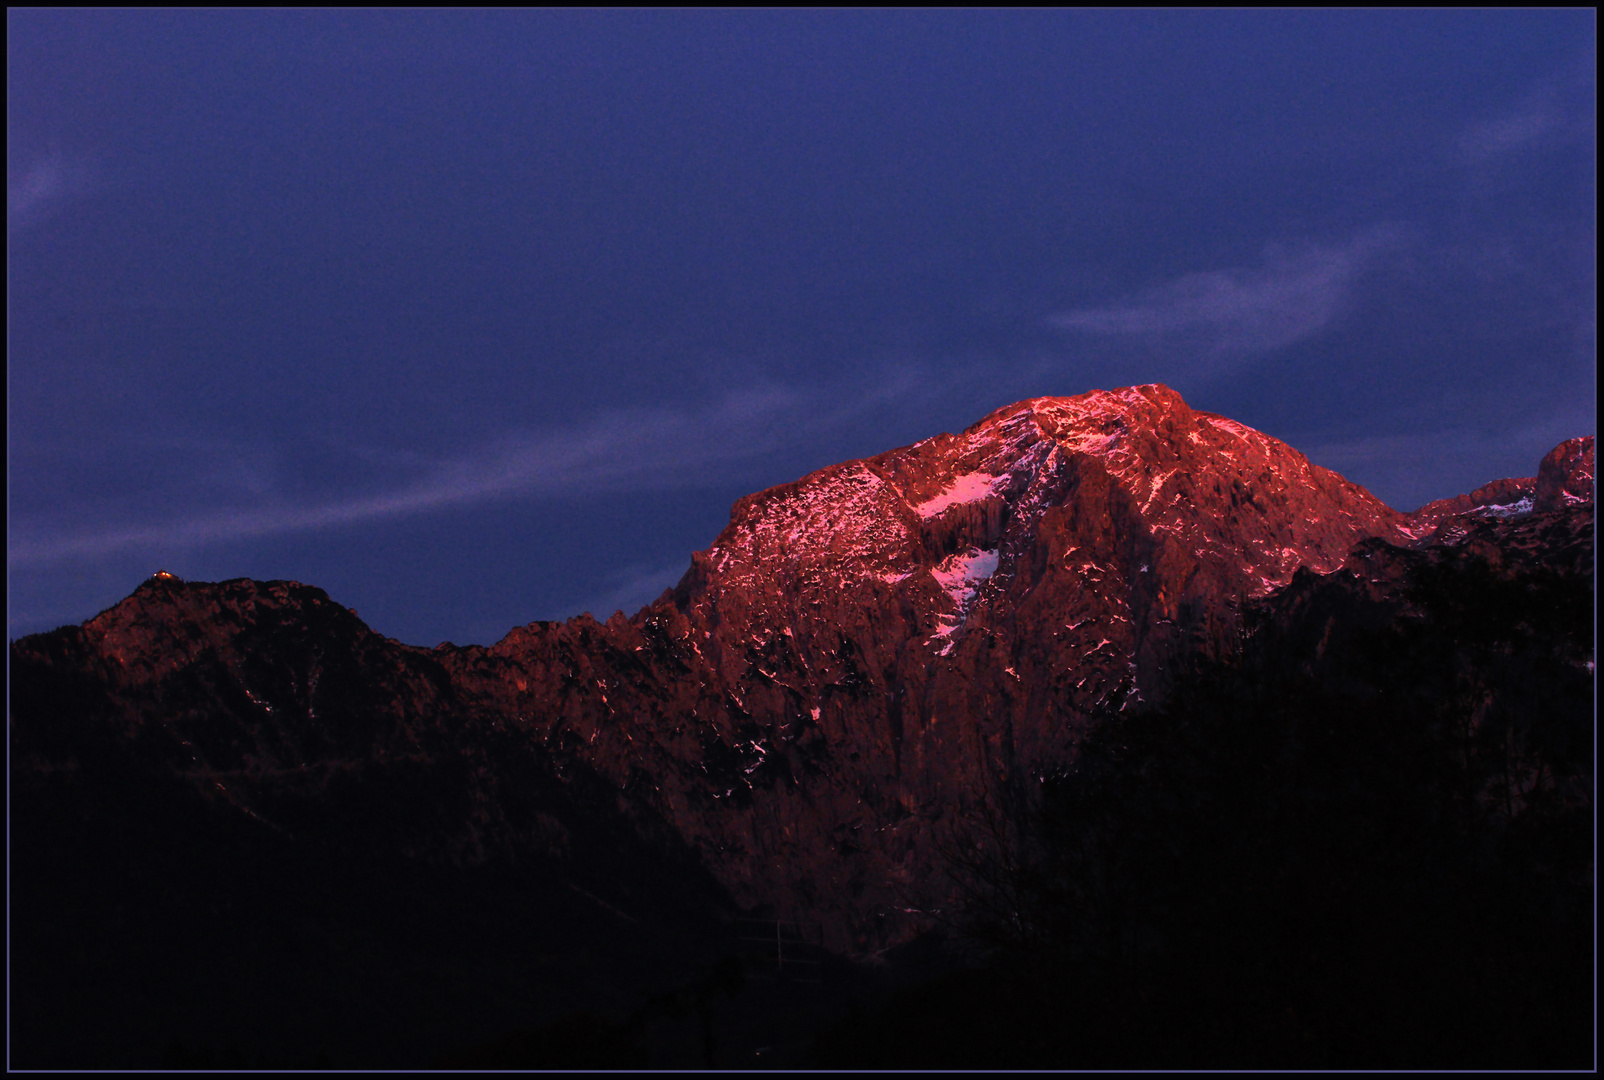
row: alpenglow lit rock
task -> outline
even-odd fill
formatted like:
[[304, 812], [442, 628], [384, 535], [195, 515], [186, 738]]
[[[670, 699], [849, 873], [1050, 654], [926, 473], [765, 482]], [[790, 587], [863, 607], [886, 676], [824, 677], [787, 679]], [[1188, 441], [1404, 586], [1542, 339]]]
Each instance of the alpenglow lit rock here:
[[[1375, 589], [1395, 588], [1402, 565], [1434, 548], [1495, 549], [1506, 532], [1537, 552], [1553, 534], [1579, 544], [1592, 494], [1593, 439], [1558, 446], [1535, 479], [1503, 480], [1404, 515], [1278, 440], [1187, 404], [1167, 386], [1147, 386], [1028, 400], [997, 410], [966, 430], [826, 469], [737, 501], [729, 524], [672, 589], [631, 618], [527, 624], [489, 647], [419, 649], [381, 638], [320, 591], [291, 583], [196, 583], [157, 577], [87, 624], [16, 643], [12, 669], [80, 682], [145, 769], [195, 783], [214, 804], [291, 833], [316, 829], [330, 790], [351, 801], [347, 820], [385, 823], [382, 842], [413, 857], [468, 863], [553, 857], [585, 817], [560, 792], [581, 771], [616, 793], [618, 850], [637, 843], [667, 865], [689, 851], [739, 903], [822, 925], [827, 945], [860, 954], [906, 939], [954, 901], [940, 850], [956, 817], [1069, 767], [1083, 733], [1122, 710], [1160, 703], [1179, 676], [1236, 648], [1244, 610], [1303, 575], [1376, 571]], [[14, 713], [14, 740], [47, 748], [46, 719]], [[438, 791], [426, 807], [397, 792]], [[46, 761], [39, 776], [65, 775], [63, 763]], [[539, 804], [530, 775], [553, 788]], [[390, 791], [381, 812], [362, 800]]]

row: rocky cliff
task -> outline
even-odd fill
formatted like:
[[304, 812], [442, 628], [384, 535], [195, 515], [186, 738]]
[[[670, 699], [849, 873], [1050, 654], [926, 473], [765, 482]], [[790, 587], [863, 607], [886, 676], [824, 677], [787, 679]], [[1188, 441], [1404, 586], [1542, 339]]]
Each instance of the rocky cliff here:
[[[1361, 540], [1403, 547], [1462, 543], [1473, 523], [1555, 512], [1592, 499], [1592, 439], [1562, 443], [1532, 480], [1504, 480], [1404, 515], [1272, 437], [1191, 407], [1164, 385], [1019, 402], [969, 427], [741, 499], [712, 548], [696, 553], [680, 585], [631, 618], [528, 624], [489, 647], [418, 649], [379, 637], [318, 590], [285, 582], [188, 583], [160, 577], [85, 625], [14, 643], [13, 666], [24, 681], [73, 675], [103, 717], [93, 736], [137, 747], [148, 767], [181, 777], [220, 808], [286, 833], [321, 829], [340, 814], [354, 837], [368, 830], [403, 855], [468, 866], [565, 852], [587, 817], [564, 793], [567, 775], [591, 777], [618, 822], [613, 850], [651, 853], [595, 872], [589, 889], [621, 909], [653, 904], [626, 866], [701, 864], [739, 905], [821, 925], [828, 945], [860, 955], [909, 938], [953, 900], [937, 846], [954, 821], [982, 806], [1003, 807], [1072, 762], [1080, 739], [1103, 718], [1162, 701], [1177, 672], [1234, 648], [1244, 605], [1279, 590], [1299, 572], [1335, 572]], [[13, 700], [13, 767], [48, 773], [73, 757], [73, 727], [27, 706]]]
[[452, 650], [443, 662], [484, 708], [523, 719], [534, 738], [573, 749], [622, 787], [644, 788], [742, 902], [828, 923], [837, 947], [865, 950], [906, 935], [945, 900], [934, 844], [944, 818], [1066, 765], [1082, 732], [1100, 716], [1162, 695], [1173, 668], [1189, 654], [1213, 655], [1232, 638], [1239, 602], [1277, 589], [1300, 567], [1331, 571], [1360, 538], [1410, 543], [1421, 527], [1286, 445], [1227, 419], [1190, 409], [1175, 392], [1159, 385], [1023, 402], [997, 411], [959, 435], [943, 435], [863, 461], [848, 462], [741, 500], [711, 549], [696, 553], [681, 585], [632, 619], [523, 627], [489, 649]]

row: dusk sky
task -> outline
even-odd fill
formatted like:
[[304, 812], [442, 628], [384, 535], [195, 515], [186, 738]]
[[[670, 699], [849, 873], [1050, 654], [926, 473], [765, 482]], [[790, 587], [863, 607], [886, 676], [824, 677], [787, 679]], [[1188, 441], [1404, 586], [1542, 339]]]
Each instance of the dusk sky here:
[[321, 586], [380, 632], [416, 645], [490, 643], [527, 621], [635, 610], [675, 583], [744, 494], [969, 424], [1012, 400], [1153, 382], [1283, 440], [1405, 510], [1503, 476], [1526, 476], [1559, 440], [1596, 431], [1595, 11], [522, 11], [94, 11], [8, 10], [8, 634], [87, 620], [161, 567], [188, 579], [289, 578]]

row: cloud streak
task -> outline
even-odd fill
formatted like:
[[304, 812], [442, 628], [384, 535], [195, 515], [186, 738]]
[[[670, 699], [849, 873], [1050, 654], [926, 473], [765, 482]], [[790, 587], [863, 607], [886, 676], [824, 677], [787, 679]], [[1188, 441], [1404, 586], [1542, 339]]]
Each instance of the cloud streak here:
[[1469, 124], [1459, 135], [1455, 148], [1460, 163], [1471, 168], [1483, 167], [1524, 152], [1559, 142], [1587, 142], [1594, 138], [1595, 59], [1590, 50], [1557, 74], [1538, 81], [1516, 102], [1504, 111]]
[[1358, 282], [1377, 256], [1400, 243], [1395, 230], [1375, 227], [1338, 246], [1307, 246], [1293, 252], [1275, 246], [1267, 249], [1261, 265], [1192, 273], [1101, 307], [1076, 310], [1050, 317], [1050, 324], [1082, 335], [1135, 344], [1181, 348], [1208, 361], [1247, 359], [1265, 354], [1320, 333], [1344, 311]]
[[71, 158], [58, 150], [34, 156], [18, 166], [14, 172], [8, 171], [7, 204], [8, 227], [15, 232], [25, 231], [49, 216], [58, 205], [73, 197], [84, 195], [94, 189], [96, 180], [94, 171], [87, 161]]
[[676, 410], [667, 408], [611, 410], [586, 422], [547, 432], [510, 434], [462, 455], [413, 467], [414, 476], [379, 492], [309, 504], [250, 505], [219, 508], [170, 521], [94, 531], [29, 531], [26, 523], [13, 522], [7, 557], [13, 567], [35, 566], [138, 549], [185, 549], [214, 543], [358, 524], [475, 504], [506, 497], [559, 496], [727, 482], [758, 459], [797, 442], [801, 430], [817, 435], [876, 405], [885, 393], [868, 392], [841, 404], [824, 395], [769, 385], [732, 393], [708, 407]]
[[598, 619], [606, 619], [615, 611], [633, 613], [655, 600], [663, 591], [676, 585], [690, 566], [689, 553], [684, 557], [665, 565], [633, 564], [608, 575], [606, 591], [572, 607], [574, 611], [588, 612]]

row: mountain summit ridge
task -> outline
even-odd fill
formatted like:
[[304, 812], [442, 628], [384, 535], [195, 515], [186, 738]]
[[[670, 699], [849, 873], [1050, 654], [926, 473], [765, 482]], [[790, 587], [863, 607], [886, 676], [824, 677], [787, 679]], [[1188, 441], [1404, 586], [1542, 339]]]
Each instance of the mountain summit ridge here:
[[[1592, 500], [1593, 439], [1570, 440], [1545, 458], [1541, 472], [1403, 514], [1282, 442], [1216, 414], [1193, 410], [1169, 387], [1153, 385], [1015, 402], [954, 433], [834, 466], [738, 500], [728, 525], [674, 587], [634, 616], [524, 625], [490, 646], [415, 648], [382, 638], [320, 591], [285, 583], [151, 581], [58, 643], [124, 701], [122, 728], [227, 804], [269, 825], [294, 814], [318, 767], [393, 769], [393, 762], [465, 754], [468, 815], [430, 825], [407, 849], [471, 863], [546, 843], [538, 827], [506, 810], [510, 783], [474, 743], [492, 739], [593, 771], [643, 820], [662, 821], [743, 907], [818, 923], [830, 947], [862, 955], [908, 939], [953, 902], [937, 847], [957, 816], [1069, 766], [1086, 731], [1124, 709], [1161, 703], [1178, 673], [1235, 648], [1245, 608], [1306, 574], [1339, 573], [1361, 541], [1405, 549], [1462, 542], [1477, 522], [1565, 512]], [[196, 681], [212, 688], [204, 705], [186, 702]]]

